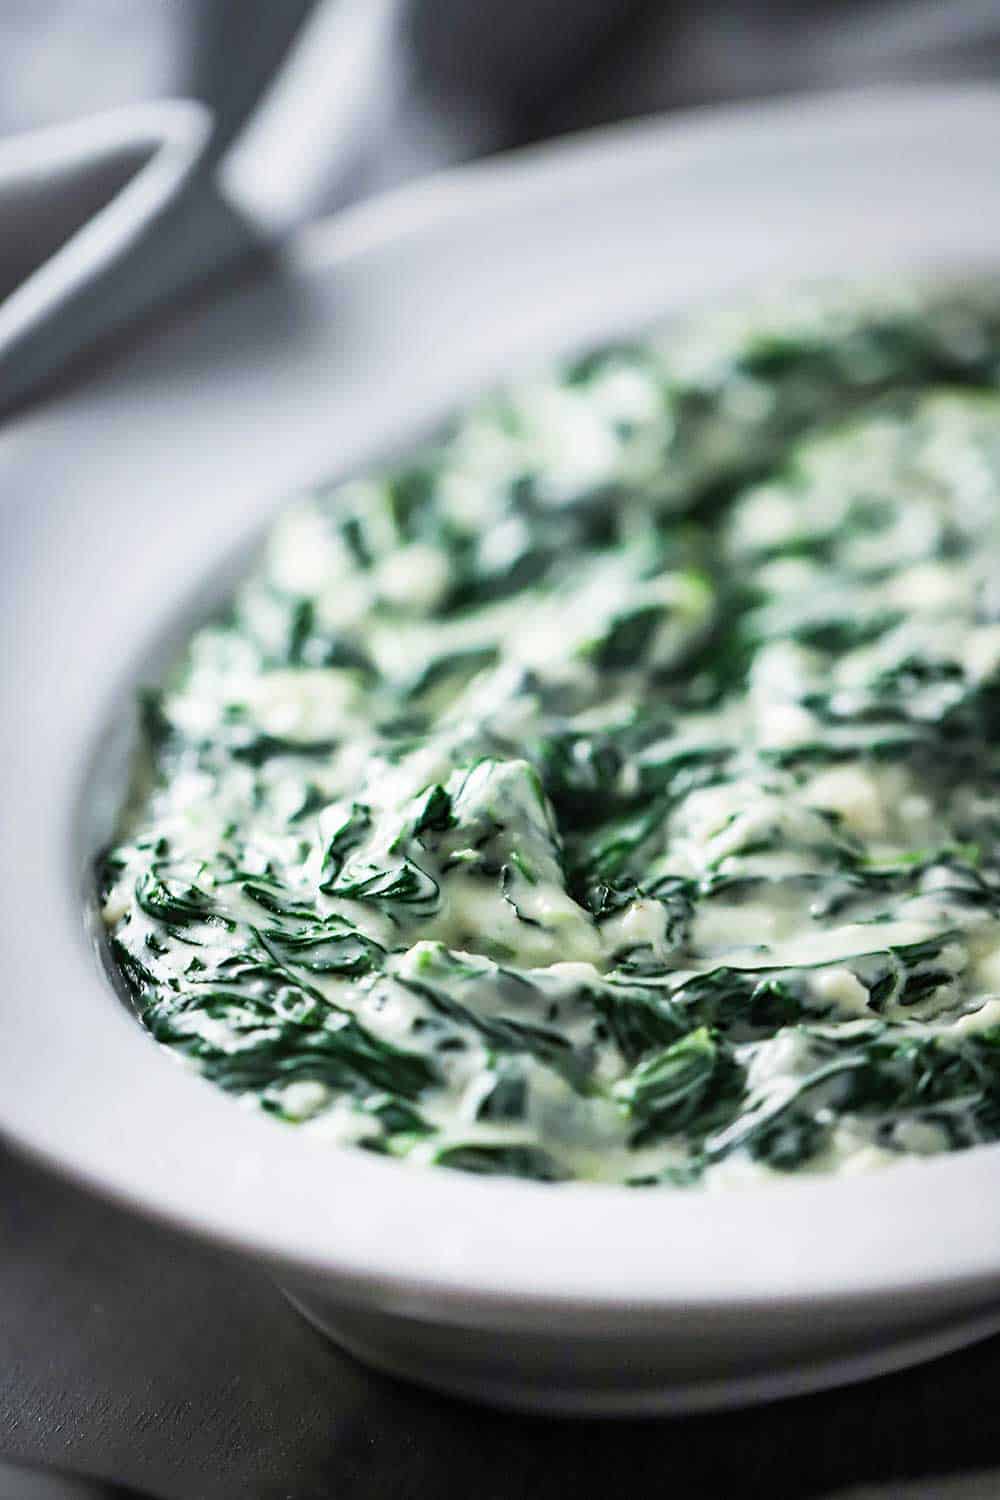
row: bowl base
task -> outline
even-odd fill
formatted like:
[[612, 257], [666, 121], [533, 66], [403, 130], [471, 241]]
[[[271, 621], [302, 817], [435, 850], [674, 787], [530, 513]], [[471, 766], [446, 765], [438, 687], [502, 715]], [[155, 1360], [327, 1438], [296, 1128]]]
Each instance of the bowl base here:
[[307, 1321], [344, 1350], [373, 1369], [442, 1393], [500, 1408], [557, 1415], [606, 1416], [678, 1415], [747, 1406], [875, 1378], [952, 1352], [1000, 1331], [1000, 1309], [994, 1301], [981, 1311], [936, 1320], [893, 1336], [884, 1334], [875, 1344], [811, 1359], [808, 1349], [772, 1362], [763, 1357], [757, 1367], [730, 1374], [690, 1380], [671, 1367], [677, 1363], [668, 1335], [636, 1352], [635, 1340], [567, 1338], [561, 1370], [544, 1361], [540, 1369], [530, 1339], [525, 1337], [523, 1357], [517, 1356], [518, 1338], [508, 1339], [503, 1363], [478, 1356], [477, 1347], [488, 1334], [454, 1325], [424, 1323], [407, 1316], [332, 1304], [323, 1295], [282, 1286], [284, 1296]]

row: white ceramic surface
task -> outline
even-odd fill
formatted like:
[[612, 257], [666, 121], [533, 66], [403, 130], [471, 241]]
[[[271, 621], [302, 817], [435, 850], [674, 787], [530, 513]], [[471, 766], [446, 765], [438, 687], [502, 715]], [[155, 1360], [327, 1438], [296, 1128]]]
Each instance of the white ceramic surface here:
[[[197, 179], [198, 163], [211, 134], [209, 113], [195, 101], [175, 100], [123, 107], [68, 124], [48, 126], [0, 141], [0, 410], [6, 410], [101, 337], [117, 332], [141, 308], [176, 289], [180, 271], [190, 272], [176, 236], [177, 211]], [[142, 256], [144, 276], [137, 284], [129, 268]], [[201, 243], [200, 270], [210, 263], [207, 244]]]
[[195, 311], [95, 384], [0, 431], [0, 943], [4, 980], [0, 1037], [0, 1127], [13, 1142], [119, 1200], [268, 1263], [305, 1309], [366, 1356], [418, 1379], [507, 1403], [564, 1409], [665, 1410], [754, 1398], [874, 1371], [986, 1332], [1000, 1303], [1000, 1147], [846, 1180], [801, 1181], [725, 1196], [484, 1180], [331, 1149], [243, 1109], [156, 1050], [112, 993], [95, 954], [88, 870], [114, 814], [116, 744], [104, 734], [181, 620], [217, 590], [229, 556], [290, 489], [397, 445], [504, 369], [620, 331], [737, 283], [817, 272], [1000, 262], [1000, 97], [990, 92], [901, 92], [767, 106], [631, 127], [449, 175], [358, 210], [303, 236], [289, 252], [285, 272]]

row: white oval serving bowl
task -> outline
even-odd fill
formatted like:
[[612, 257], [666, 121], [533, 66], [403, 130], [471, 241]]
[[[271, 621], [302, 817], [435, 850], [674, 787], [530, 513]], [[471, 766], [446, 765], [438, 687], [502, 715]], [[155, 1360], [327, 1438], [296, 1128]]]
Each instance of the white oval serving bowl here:
[[800, 1180], [724, 1195], [496, 1180], [417, 1168], [327, 1146], [243, 1108], [156, 1049], [111, 989], [95, 952], [92, 857], [111, 829], [120, 784], [107, 726], [127, 716], [131, 692], [199, 591], [289, 491], [396, 446], [504, 370], [632, 328], [739, 283], [831, 272], [1000, 264], [999, 97], [988, 91], [898, 91], [756, 107], [624, 128], [450, 174], [358, 209], [299, 238], [283, 269], [191, 311], [96, 382], [0, 431], [0, 786], [0, 943], [4, 982], [0, 1039], [0, 1128], [13, 1143], [123, 1203], [267, 1263], [296, 1303], [344, 1344], [383, 1367], [452, 1391], [524, 1407], [622, 1412], [677, 1410], [757, 1399], [868, 1374], [945, 1349], [1000, 1326], [1000, 1146], [839, 1180]]

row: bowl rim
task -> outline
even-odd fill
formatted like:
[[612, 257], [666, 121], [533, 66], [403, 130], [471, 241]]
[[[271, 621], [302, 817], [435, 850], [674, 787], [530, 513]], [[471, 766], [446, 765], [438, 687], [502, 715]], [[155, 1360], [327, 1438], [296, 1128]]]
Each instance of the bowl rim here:
[[[404, 1310], [433, 1303], [442, 1316], [604, 1319], [640, 1321], [652, 1309], [733, 1309], [923, 1294], [943, 1285], [995, 1283], [1000, 1275], [1000, 1145], [835, 1181], [805, 1178], [723, 1195], [646, 1192], [592, 1184], [547, 1185], [423, 1170], [302, 1137], [244, 1109], [161, 1055], [110, 993], [82, 921], [80, 844], [93, 793], [85, 757], [100, 752], [92, 734], [60, 762], [50, 743], [54, 733], [75, 734], [69, 715], [84, 689], [66, 671], [56, 704], [32, 699], [31, 683], [49, 679], [70, 628], [69, 604], [45, 589], [71, 511], [58, 486], [28, 503], [10, 494], [0, 512], [12, 545], [0, 550], [0, 625], [12, 643], [0, 698], [12, 729], [0, 741], [0, 784], [18, 789], [0, 812], [8, 856], [0, 870], [0, 941], [8, 982], [6, 1045], [0, 1053], [0, 1135], [37, 1160], [141, 1213], [296, 1274], [319, 1276], [344, 1291]], [[458, 233], [476, 234], [510, 214], [530, 243], [534, 212], [547, 200], [575, 206], [617, 183], [637, 195], [679, 170], [697, 175], [709, 166], [776, 174], [791, 136], [800, 155], [813, 148], [842, 163], [862, 146], [891, 165], [893, 150], [945, 137], [955, 153], [1000, 126], [1000, 99], [990, 88], [884, 90], [740, 107], [620, 126], [479, 165], [454, 169], [306, 231], [289, 247], [285, 270], [295, 286], [396, 286], [413, 257], [442, 255]], [[12, 489], [70, 440], [100, 443], [110, 417], [128, 413], [133, 379], [173, 401], [169, 359], [187, 338], [183, 322], [173, 335], [67, 399], [25, 414], [0, 441], [0, 483]], [[81, 994], [54, 1034], [49, 1011], [31, 1001], [38, 991]], [[983, 249], [1000, 249], [1000, 218], [984, 234]], [[47, 796], [41, 767], [58, 777], [58, 795]], [[73, 585], [62, 557], [58, 575], [70, 601]], [[103, 721], [111, 685], [93, 715]]]

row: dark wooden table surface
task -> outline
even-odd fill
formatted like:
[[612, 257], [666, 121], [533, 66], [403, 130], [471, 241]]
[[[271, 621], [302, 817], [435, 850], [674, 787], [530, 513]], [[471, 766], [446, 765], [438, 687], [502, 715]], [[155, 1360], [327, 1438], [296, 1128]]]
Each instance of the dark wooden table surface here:
[[[104, 1474], [176, 1500], [427, 1500], [455, 1495], [483, 1500], [607, 1500], [627, 1493], [687, 1497], [767, 1496], [771, 1500], [818, 1496], [855, 1482], [919, 1477], [1000, 1465], [1000, 1426], [996, 1419], [1000, 1338], [909, 1372], [846, 1389], [745, 1411], [686, 1419], [634, 1421], [545, 1420], [491, 1412], [410, 1388], [368, 1371], [325, 1341], [289, 1307], [263, 1271], [224, 1257], [106, 1205], [14, 1158], [0, 1155], [0, 1453]], [[925, 1489], [929, 1500], [939, 1492], [932, 1479]]]

